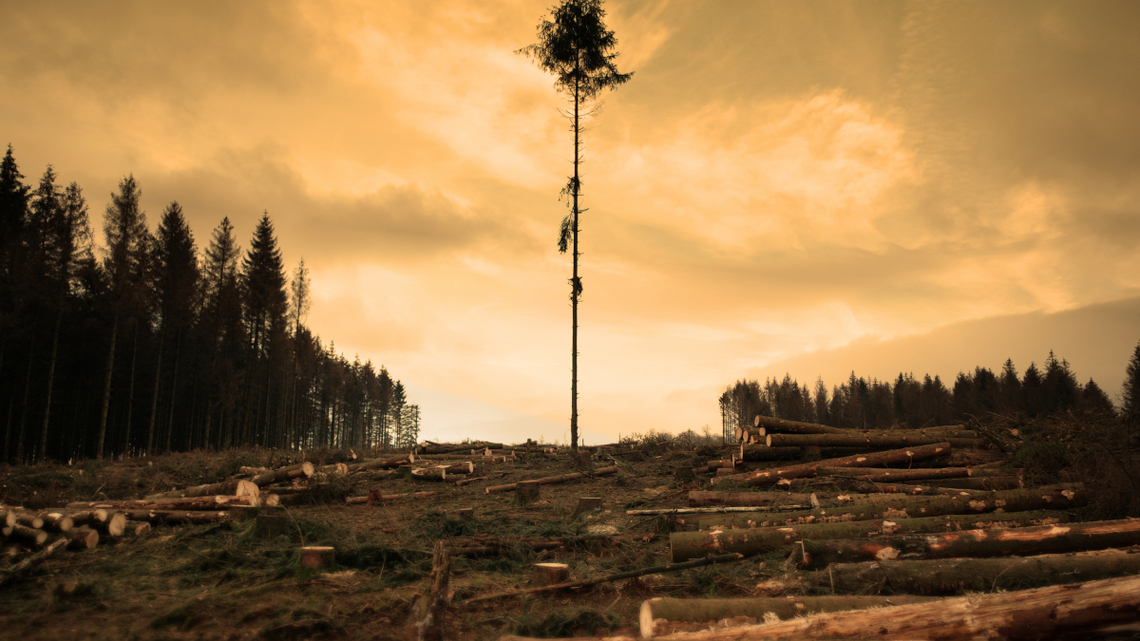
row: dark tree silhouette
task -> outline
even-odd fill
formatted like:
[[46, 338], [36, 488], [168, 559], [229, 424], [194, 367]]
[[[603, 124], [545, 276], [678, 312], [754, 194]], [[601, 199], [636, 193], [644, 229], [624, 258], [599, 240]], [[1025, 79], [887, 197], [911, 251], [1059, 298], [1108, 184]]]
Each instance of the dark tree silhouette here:
[[1138, 343], [1126, 369], [1126, 375], [1123, 387], [1123, 402], [1121, 414], [1123, 419], [1131, 424], [1140, 424], [1140, 343]]
[[568, 197], [570, 212], [561, 223], [558, 245], [560, 252], [565, 253], [572, 242], [573, 250], [573, 274], [570, 280], [572, 308], [572, 361], [571, 448], [576, 451], [578, 441], [577, 384], [577, 308], [583, 289], [578, 270], [580, 253], [579, 246], [581, 180], [580, 176], [582, 120], [591, 113], [591, 104], [603, 90], [613, 89], [628, 81], [633, 73], [620, 73], [615, 65], [617, 41], [613, 31], [607, 29], [604, 21], [605, 13], [600, 0], [565, 0], [558, 6], [553, 8], [549, 19], [544, 18], [538, 27], [539, 42], [517, 50], [536, 62], [543, 70], [556, 76], [555, 89], [566, 96], [572, 104], [572, 112], [566, 114], [571, 120], [574, 139], [574, 173], [561, 195]]

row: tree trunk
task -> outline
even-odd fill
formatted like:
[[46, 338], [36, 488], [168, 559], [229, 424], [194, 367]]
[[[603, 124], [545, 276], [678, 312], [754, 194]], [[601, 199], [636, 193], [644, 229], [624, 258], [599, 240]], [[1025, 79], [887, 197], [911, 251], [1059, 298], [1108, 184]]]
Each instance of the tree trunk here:
[[918, 536], [889, 536], [858, 540], [802, 541], [796, 550], [797, 564], [804, 568], [817, 569], [832, 563], [844, 563], [905, 558], [987, 557], [1009, 555], [1041, 554], [1103, 549], [1140, 544], [1140, 520], [1127, 520], [1077, 523], [997, 531], [993, 533], [977, 530], [951, 534]]
[[[612, 467], [600, 468], [591, 473], [571, 473], [555, 476], [536, 479], [532, 482], [539, 484], [545, 484], [560, 483], [587, 477], [591, 477], [612, 474], [617, 472], [617, 466], [610, 466]], [[488, 494], [498, 492], [514, 491], [517, 487], [518, 483], [495, 486], [490, 486], [484, 490]]]
[[255, 496], [235, 496], [217, 495], [215, 496], [187, 497], [182, 498], [81, 502], [68, 503], [67, 507], [73, 509], [90, 509], [94, 508], [136, 510], [178, 510], [182, 511], [211, 510], [220, 510], [232, 505], [256, 506], [259, 498]]
[[672, 561], [678, 562], [710, 554], [734, 552], [750, 556], [784, 548], [799, 541], [815, 544], [836, 540], [853, 543], [870, 541], [872, 537], [903, 533], [933, 533], [1017, 527], [1057, 523], [1069, 518], [1064, 512], [1041, 510], [1029, 512], [1016, 512], [980, 515], [951, 515], [916, 518], [858, 520], [860, 521], [777, 525], [695, 532], [675, 532], [670, 535]]
[[929, 458], [948, 455], [951, 450], [951, 444], [944, 442], [878, 452], [828, 459], [746, 474], [711, 479], [713, 483], [729, 480], [760, 486], [775, 484], [781, 479], [801, 478], [815, 476], [819, 467], [868, 467], [906, 463]]
[[398, 467], [402, 465], [409, 465], [415, 461], [417, 457], [410, 453], [409, 455], [396, 459], [387, 460], [377, 459], [367, 461], [347, 466], [350, 473], [367, 470]]
[[51, 407], [54, 385], [54, 375], [58, 349], [58, 341], [63, 313], [63, 301], [61, 296], [59, 302], [59, 309], [57, 313], [53, 331], [45, 398], [40, 442], [38, 450], [39, 460], [46, 460]]
[[975, 639], [1085, 639], [1107, 633], [1112, 628], [1140, 621], [1140, 602], [1135, 597], [1140, 591], [1140, 577], [1127, 577], [1000, 593], [975, 595], [939, 600], [937, 607], [922, 603], [864, 610], [828, 613], [769, 624], [721, 629], [684, 636], [689, 641], [746, 641], [783, 638], [916, 639], [938, 639], [942, 641], [963, 641]]
[[148, 522], [154, 524], [201, 523], [214, 523], [228, 520], [232, 517], [228, 511], [192, 511], [155, 509], [131, 509], [124, 513], [129, 520]]
[[133, 404], [137, 357], [137, 351], [138, 335], [140, 331], [140, 323], [138, 319], [135, 319], [133, 331], [133, 336], [130, 368], [128, 382], [127, 415], [125, 420], [123, 446], [122, 452], [125, 456], [130, 450], [130, 442], [133, 419]]
[[953, 447], [983, 449], [988, 445], [988, 441], [980, 439], [945, 438], [937, 435], [931, 436], [903, 433], [879, 434], [857, 433], [851, 434], [767, 434], [765, 438], [767, 447], [851, 447], [898, 448], [947, 442]]
[[579, 111], [581, 99], [579, 91], [579, 75], [576, 75], [574, 90], [574, 173], [572, 185], [572, 195], [573, 267], [573, 274], [571, 282], [572, 318], [572, 382], [571, 433], [570, 437], [572, 450], [576, 451], [578, 446], [578, 416], [577, 407], [578, 393], [577, 389], [578, 325], [578, 310], [580, 281], [579, 272], [579, 203], [580, 181], [579, 171], [580, 153], [580, 136]]
[[753, 427], [763, 427], [774, 432], [793, 434], [850, 434], [852, 430], [827, 426], [819, 424], [786, 420], [765, 416], [757, 415], [753, 423]]
[[803, 615], [929, 602], [939, 600], [934, 597], [908, 596], [802, 596], [790, 597], [735, 598], [731, 599], [689, 599], [658, 597], [644, 601], [640, 609], [640, 631], [643, 639], [680, 632], [695, 632], [712, 626], [725, 619], [746, 618], [762, 624], [772, 619], [787, 620]]
[[414, 614], [413, 623], [417, 641], [444, 641], [444, 623], [447, 610], [450, 605], [449, 587], [451, 554], [448, 544], [443, 541], [437, 541], [433, 552], [432, 585], [430, 593], [421, 597], [412, 610]]
[[158, 401], [160, 389], [162, 365], [162, 360], [167, 328], [167, 323], [164, 318], [159, 336], [156, 360], [155, 381], [152, 396], [152, 401], [147, 433], [146, 452], [149, 455], [154, 453], [154, 430], [156, 421]]
[[860, 479], [880, 483], [905, 482], [919, 480], [960, 478], [971, 476], [972, 472], [971, 468], [962, 467], [895, 469], [891, 469], [855, 467], [822, 467], [817, 470], [818, 476], [829, 476]]
[[153, 494], [146, 497], [147, 500], [210, 496], [217, 495], [242, 496], [258, 496], [260, 492], [258, 486], [250, 481], [236, 479], [218, 483], [194, 486], [179, 490], [173, 490], [168, 492]]
[[303, 476], [310, 477], [315, 473], [315, 469], [311, 463], [306, 461], [300, 464], [283, 468], [273, 471], [263, 473], [253, 478], [252, 482], [260, 487]]
[[178, 374], [180, 361], [181, 329], [179, 329], [175, 337], [176, 348], [172, 378], [169, 413], [166, 432], [166, 451], [173, 451], [173, 424], [176, 411], [175, 405], [178, 380]]
[[902, 519], [960, 514], [979, 514], [997, 511], [1018, 512], [1046, 509], [1069, 509], [1082, 506], [1087, 502], [1088, 494], [1081, 484], [1063, 484], [1054, 486], [973, 494], [890, 498], [883, 502], [876, 501], [837, 507], [824, 507], [802, 512], [753, 512], [726, 514], [693, 515], [677, 522], [702, 528], [717, 527], [768, 527], [806, 523], [829, 523], [878, 519]]
[[1103, 552], [1022, 557], [876, 561], [860, 563], [838, 563], [805, 576], [807, 584], [843, 593], [861, 593], [876, 592], [885, 587], [896, 592], [936, 596], [975, 592], [981, 593], [1068, 582], [1079, 580], [1085, 581], [1140, 574], [1140, 556], [1111, 549]]

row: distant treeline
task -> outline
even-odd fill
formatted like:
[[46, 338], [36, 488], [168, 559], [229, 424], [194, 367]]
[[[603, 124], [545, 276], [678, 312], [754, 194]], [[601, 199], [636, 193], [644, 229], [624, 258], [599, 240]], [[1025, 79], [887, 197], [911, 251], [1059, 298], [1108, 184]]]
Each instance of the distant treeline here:
[[28, 461], [141, 454], [250, 445], [281, 448], [406, 446], [418, 439], [419, 407], [408, 403], [404, 386], [383, 368], [338, 356], [331, 341], [326, 348], [304, 323], [311, 299], [310, 281], [303, 259], [288, 279], [268, 213], [261, 216], [248, 249], [241, 251], [227, 217], [216, 227], [202, 256], [177, 201], [167, 205], [153, 233], [139, 204], [141, 189], [132, 175], [123, 179], [105, 209], [102, 247], [97, 247], [89, 225], [87, 201], [76, 182], [61, 188], [50, 164], [36, 187], [24, 184], [10, 145], [0, 167], [0, 417], [2, 461]]
[[[839, 427], [871, 429], [941, 425], [962, 422], [971, 417], [983, 419], [995, 414], [1008, 416], [1041, 417], [1068, 411], [1116, 416], [1117, 410], [1105, 392], [1091, 378], [1085, 385], [1080, 384], [1066, 361], [1057, 359], [1051, 350], [1042, 370], [1032, 363], [1020, 377], [1012, 361], [1007, 359], [999, 373], [979, 366], [972, 373], [960, 372], [949, 389], [938, 376], [925, 375], [921, 381], [912, 374], [900, 374], [893, 382], [857, 377], [853, 371], [847, 381], [828, 390], [821, 377], [811, 389], [786, 375], [782, 381], [770, 379], [761, 384], [757, 381], [742, 380], [726, 388], [720, 398], [723, 426], [727, 430], [747, 424], [758, 414], [790, 420], [813, 422]], [[1124, 403], [1121, 415], [1133, 419], [1140, 404], [1140, 348], [1139, 344], [1126, 373]]]

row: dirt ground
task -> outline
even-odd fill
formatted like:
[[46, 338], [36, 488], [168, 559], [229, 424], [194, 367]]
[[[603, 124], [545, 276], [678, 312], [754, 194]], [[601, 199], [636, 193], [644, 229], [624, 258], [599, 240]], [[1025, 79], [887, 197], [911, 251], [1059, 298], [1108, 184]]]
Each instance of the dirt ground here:
[[[511, 492], [486, 494], [485, 487], [577, 471], [568, 456], [549, 458], [540, 454], [505, 463], [486, 463], [471, 458], [490, 479], [464, 486], [415, 480], [406, 472], [366, 472], [329, 481], [320, 492], [323, 502], [285, 507], [291, 526], [281, 535], [265, 537], [252, 520], [189, 526], [158, 526], [146, 536], [103, 539], [95, 549], [78, 551], [64, 550], [31, 571], [18, 574], [0, 586], [0, 637], [27, 639], [89, 638], [94, 639], [409, 639], [410, 612], [416, 596], [429, 590], [433, 545], [441, 539], [460, 546], [498, 547], [490, 553], [454, 557], [451, 568], [452, 607], [445, 625], [449, 639], [496, 639], [505, 633], [548, 637], [638, 633], [637, 613], [642, 601], [653, 596], [745, 596], [760, 582], [779, 575], [779, 558], [753, 558], [742, 562], [607, 583], [578, 590], [508, 597], [464, 605], [464, 599], [530, 586], [532, 563], [550, 561], [569, 564], [571, 580], [600, 577], [669, 563], [668, 519], [625, 515], [626, 509], [685, 507], [688, 490], [707, 486], [707, 480], [693, 478], [691, 469], [732, 450], [706, 447], [597, 457], [596, 466], [618, 465], [618, 473], [542, 486], [540, 499], [522, 506]], [[78, 500], [141, 498], [149, 493], [227, 479], [242, 465], [280, 465], [291, 459], [275, 451], [196, 452], [120, 462], [0, 468], [0, 500], [37, 510]], [[300, 565], [298, 552], [304, 544], [336, 547], [336, 568], [320, 574]], [[362, 496], [375, 488], [386, 494], [436, 491], [430, 498], [396, 500], [377, 505], [344, 505], [344, 496]], [[576, 517], [572, 514], [580, 496], [603, 497], [603, 507]], [[319, 464], [345, 460], [346, 452], [325, 452], [306, 456]], [[535, 551], [529, 541], [556, 539], [565, 544], [556, 550]], [[473, 507], [475, 517], [465, 520], [455, 512]]]

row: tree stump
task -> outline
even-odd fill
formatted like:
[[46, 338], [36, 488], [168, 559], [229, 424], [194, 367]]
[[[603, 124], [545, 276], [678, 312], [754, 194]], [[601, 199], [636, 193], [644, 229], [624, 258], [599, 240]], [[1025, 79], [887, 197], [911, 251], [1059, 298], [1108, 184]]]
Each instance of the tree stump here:
[[470, 521], [474, 519], [474, 512], [473, 508], [462, 508], [455, 511], [456, 516], [461, 520], [466, 521]]
[[532, 566], [533, 571], [532, 576], [532, 584], [535, 586], [544, 586], [567, 582], [569, 577], [569, 565], [560, 563], [537, 563]]
[[262, 538], [272, 538], [284, 534], [288, 525], [288, 518], [282, 514], [257, 514], [255, 524], [255, 532]]
[[416, 641], [444, 641], [444, 621], [447, 609], [450, 604], [449, 582], [450, 578], [450, 548], [442, 541], [437, 541], [433, 552], [432, 585], [430, 593], [420, 597], [413, 607], [412, 626]]
[[523, 481], [516, 484], [516, 501], [522, 505], [529, 504], [539, 499], [540, 494], [540, 484], [534, 481]]
[[573, 519], [590, 510], [601, 507], [603, 501], [602, 497], [579, 497], [577, 506], [576, 507], [570, 518]]
[[576, 453], [576, 461], [575, 461], [577, 469], [582, 470], [591, 470], [594, 468], [592, 451], [581, 449]]
[[335, 548], [327, 546], [307, 546], [302, 548], [301, 561], [302, 566], [315, 570], [330, 567], [333, 565], [335, 558]]

